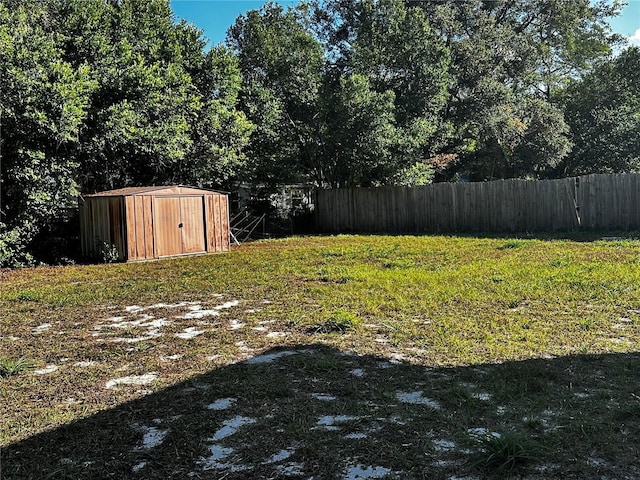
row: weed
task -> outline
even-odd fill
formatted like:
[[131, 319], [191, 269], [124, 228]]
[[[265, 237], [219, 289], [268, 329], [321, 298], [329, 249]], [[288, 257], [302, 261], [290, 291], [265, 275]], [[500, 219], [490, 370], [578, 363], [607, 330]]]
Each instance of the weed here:
[[39, 299], [38, 298], [37, 294], [30, 290], [24, 290], [19, 293], [16, 297], [18, 301], [36, 301]]
[[582, 330], [588, 331], [592, 329], [595, 323], [594, 319], [592, 318], [584, 318], [580, 320], [580, 326]]
[[144, 342], [140, 342], [135, 344], [134, 343], [133, 351], [136, 352], [145, 352], [151, 350], [154, 346], [151, 344]]
[[525, 244], [525, 242], [520, 240], [510, 240], [502, 244], [497, 247], [498, 250], [517, 249], [523, 247]]
[[333, 356], [327, 355], [320, 355], [313, 360], [305, 365], [305, 369], [312, 374], [324, 374], [335, 371], [344, 366], [340, 361]]
[[514, 309], [518, 307], [521, 303], [521, 299], [517, 298], [512, 298], [507, 301], [507, 307], [510, 309]]
[[544, 422], [541, 418], [533, 417], [528, 417], [524, 419], [524, 424], [526, 428], [534, 432], [540, 432], [544, 431]]
[[328, 319], [316, 326], [315, 331], [317, 333], [346, 333], [347, 331], [356, 330], [362, 323], [360, 318], [356, 315], [346, 310], [341, 309], [333, 312], [331, 316]]
[[0, 377], [7, 377], [17, 375], [23, 372], [34, 369], [34, 365], [32, 361], [24, 357], [21, 357], [17, 359], [12, 359], [4, 358], [0, 359]]
[[415, 265], [414, 264], [405, 260], [391, 260], [383, 263], [383, 267], [387, 269], [407, 269], [411, 268]]
[[98, 257], [105, 263], [112, 263], [118, 261], [120, 256], [117, 247], [114, 245], [99, 239], [96, 239], [96, 245], [98, 253]]
[[539, 456], [541, 452], [541, 448], [539, 444], [533, 440], [520, 434], [512, 433], [508, 433], [501, 435], [489, 434], [481, 439], [481, 443], [484, 451], [484, 456], [477, 463], [494, 472], [509, 471], [525, 463], [536, 460]]

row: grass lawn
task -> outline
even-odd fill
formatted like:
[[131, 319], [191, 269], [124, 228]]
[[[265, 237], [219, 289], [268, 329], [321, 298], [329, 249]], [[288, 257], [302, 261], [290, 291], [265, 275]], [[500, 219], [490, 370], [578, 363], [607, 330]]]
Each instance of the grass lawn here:
[[632, 479], [640, 476], [640, 241], [588, 241], [422, 236], [339, 236], [300, 238], [247, 244], [226, 254], [139, 263], [28, 269], [0, 273], [0, 448], [0, 479], [278, 479], [452, 479], [512, 478]]

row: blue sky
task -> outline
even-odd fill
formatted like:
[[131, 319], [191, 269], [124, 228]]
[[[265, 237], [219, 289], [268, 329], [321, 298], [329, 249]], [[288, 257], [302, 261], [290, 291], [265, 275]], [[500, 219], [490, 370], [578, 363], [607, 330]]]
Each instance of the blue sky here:
[[[204, 30], [204, 36], [213, 44], [224, 42], [228, 28], [233, 24], [238, 16], [249, 10], [259, 9], [266, 1], [252, 0], [171, 0], [171, 6], [176, 16], [196, 25], [200, 29]], [[278, 3], [285, 5], [294, 5], [298, 3], [298, 0], [285, 1], [279, 0]]]
[[[213, 45], [224, 41], [227, 29], [233, 24], [238, 15], [252, 9], [257, 9], [266, 2], [258, 0], [171, 0], [171, 5], [176, 16], [196, 25], [200, 29], [204, 30], [204, 35]], [[640, 46], [640, 0], [627, 0], [628, 5], [623, 11], [621, 16], [611, 20], [611, 25], [615, 31], [629, 38], [630, 42]], [[295, 5], [298, 0], [279, 0], [278, 3], [285, 5]]]

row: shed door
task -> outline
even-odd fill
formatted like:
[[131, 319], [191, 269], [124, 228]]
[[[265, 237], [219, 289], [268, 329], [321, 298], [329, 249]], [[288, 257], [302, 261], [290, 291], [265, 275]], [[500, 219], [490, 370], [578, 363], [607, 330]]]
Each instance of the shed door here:
[[156, 196], [154, 204], [154, 227], [156, 239], [156, 257], [194, 253], [201, 253], [206, 251], [204, 219], [203, 197], [199, 196], [188, 197], [170, 196]]
[[182, 253], [200, 253], [206, 251], [205, 234], [204, 203], [204, 197], [196, 196], [198, 197], [180, 197], [181, 208], [182, 238]]

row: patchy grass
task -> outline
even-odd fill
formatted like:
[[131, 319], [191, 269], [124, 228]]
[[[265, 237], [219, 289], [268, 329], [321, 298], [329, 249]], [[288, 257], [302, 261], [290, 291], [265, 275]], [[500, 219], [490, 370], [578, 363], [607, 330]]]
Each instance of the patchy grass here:
[[244, 246], [228, 254], [181, 258], [147, 263], [76, 266], [0, 272], [0, 358], [33, 358], [34, 369], [0, 379], [3, 408], [0, 424], [3, 479], [74, 478], [434, 478], [638, 478], [640, 395], [636, 388], [640, 361], [640, 243], [631, 240], [587, 241], [488, 238], [339, 236], [260, 242]]
[[319, 324], [317, 326], [313, 331], [315, 333], [330, 333], [335, 332], [344, 333], [348, 331], [357, 329], [362, 324], [361, 319], [354, 314], [350, 312], [341, 309], [332, 313], [330, 317]]

